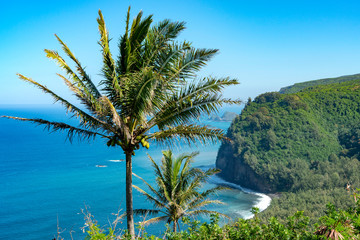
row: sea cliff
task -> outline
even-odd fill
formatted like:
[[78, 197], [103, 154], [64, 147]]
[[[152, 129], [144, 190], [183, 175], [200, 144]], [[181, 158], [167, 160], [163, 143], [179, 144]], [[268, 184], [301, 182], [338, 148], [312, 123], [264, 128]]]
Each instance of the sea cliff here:
[[347, 182], [360, 183], [358, 157], [360, 146], [359, 140], [360, 136], [360, 80], [353, 80], [339, 83], [323, 84], [306, 88], [298, 92], [289, 94], [282, 94], [275, 92], [262, 94], [247, 104], [241, 114], [234, 119], [228, 131], [227, 137], [232, 140], [223, 142], [219, 150], [216, 162], [216, 166], [222, 170], [221, 177], [226, 180], [254, 190], [266, 193], [307, 190], [316, 188], [329, 189], [336, 187], [343, 187]]

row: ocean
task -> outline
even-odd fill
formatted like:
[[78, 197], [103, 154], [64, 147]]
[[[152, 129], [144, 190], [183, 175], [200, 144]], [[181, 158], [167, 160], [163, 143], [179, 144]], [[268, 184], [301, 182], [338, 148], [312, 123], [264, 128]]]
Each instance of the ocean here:
[[[25, 239], [29, 240], [46, 239], [53, 239], [59, 230], [63, 239], [83, 239], [86, 235], [81, 229], [84, 225], [84, 216], [80, 211], [86, 207], [98, 222], [99, 225], [107, 227], [115, 218], [114, 213], [125, 211], [125, 162], [120, 161], [125, 158], [121, 148], [107, 147], [104, 139], [99, 138], [93, 141], [81, 142], [75, 140], [71, 143], [65, 140], [67, 134], [58, 132], [50, 134], [41, 127], [30, 123], [0, 118], [0, 239]], [[215, 176], [206, 184], [205, 188], [220, 184], [230, 185], [232, 189], [221, 192], [215, 198], [224, 201], [225, 205], [210, 206], [206, 208], [227, 214], [234, 219], [251, 217], [251, 208], [255, 206], [263, 210], [270, 204], [270, 198], [263, 194], [257, 193], [244, 189], [237, 185], [230, 184]], [[76, 124], [76, 119], [69, 119], [64, 109], [55, 105], [0, 105], [0, 115], [6, 115], [31, 118], [42, 118], [54, 121], [63, 121]], [[151, 143], [149, 150], [142, 148], [136, 152], [133, 163], [133, 172], [140, 176], [150, 183], [154, 183], [154, 175], [147, 154], [157, 161], [161, 160], [161, 151], [166, 149]], [[195, 146], [182, 146], [172, 150], [176, 153], [200, 151], [192, 166], [206, 169], [214, 166], [217, 153], [220, 143], [203, 146], [199, 144]], [[134, 189], [134, 208], [151, 208], [152, 204], [146, 201], [144, 197]], [[165, 222], [144, 228], [149, 234], [160, 234], [164, 231]], [[216, 122], [203, 119], [201, 123], [226, 130], [231, 122]], [[143, 183], [138, 179], [134, 177], [134, 184], [146, 189]], [[126, 218], [117, 228], [124, 229], [126, 225]], [[240, 113], [240, 108], [222, 109]], [[135, 221], [139, 221], [143, 218], [137, 217]]]

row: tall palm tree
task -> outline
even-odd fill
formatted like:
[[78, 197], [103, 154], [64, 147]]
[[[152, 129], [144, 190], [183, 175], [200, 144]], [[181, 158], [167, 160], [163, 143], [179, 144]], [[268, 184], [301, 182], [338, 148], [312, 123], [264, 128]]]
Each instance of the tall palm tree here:
[[238, 84], [238, 80], [226, 78], [207, 78], [197, 79], [196, 74], [218, 51], [214, 49], [196, 49], [188, 42], [175, 42], [176, 38], [185, 27], [185, 22], [173, 22], [169, 20], [162, 21], [152, 27], [152, 15], [142, 18], [142, 11], [137, 15], [130, 26], [130, 7], [127, 13], [125, 33], [121, 36], [118, 47], [120, 53], [116, 60], [111, 53], [109, 44], [110, 39], [101, 10], [97, 19], [100, 36], [100, 43], [103, 61], [102, 79], [97, 87], [91, 79], [80, 62], [61, 39], [55, 35], [65, 53], [72, 61], [74, 66], [72, 67], [55, 51], [45, 49], [46, 56], [54, 61], [65, 71], [65, 75], [58, 74], [82, 105], [82, 109], [71, 103], [43, 85], [25, 76], [18, 74], [19, 78], [34, 85], [53, 97], [54, 101], [61, 103], [66, 109], [70, 113], [79, 120], [79, 126], [74, 126], [61, 122], [56, 122], [35, 118], [24, 118], [8, 116], [1, 116], [22, 121], [29, 121], [40, 125], [44, 125], [46, 129], [53, 131], [66, 131], [70, 142], [75, 137], [85, 140], [93, 139], [97, 136], [107, 139], [107, 146], [120, 146], [126, 156], [126, 200], [127, 226], [130, 234], [134, 236], [133, 206], [132, 193], [132, 157], [140, 147], [149, 147], [149, 141], [161, 143], [171, 143], [184, 139], [189, 143], [199, 141], [204, 143], [209, 140], [216, 141], [223, 138], [223, 132], [218, 129], [213, 129], [195, 124], [191, 121], [203, 114], [209, 114], [215, 111], [224, 104], [237, 104], [241, 101], [222, 98], [221, 92], [224, 87]]
[[188, 216], [217, 214], [224, 215], [215, 211], [206, 210], [201, 208], [209, 204], [222, 204], [221, 201], [208, 199], [208, 196], [226, 188], [222, 186], [218, 186], [207, 190], [203, 192], [199, 192], [203, 184], [211, 176], [219, 172], [217, 168], [211, 168], [204, 172], [198, 168], [191, 168], [190, 165], [193, 159], [199, 153], [195, 152], [190, 154], [183, 154], [175, 158], [170, 150], [168, 151], [163, 151], [163, 157], [160, 166], [149, 156], [155, 171], [156, 181], [156, 187], [152, 186], [140, 177], [133, 173], [145, 183], [151, 192], [151, 195], [134, 184], [133, 187], [146, 196], [149, 201], [153, 202], [155, 209], [134, 209], [135, 214], [157, 214], [162, 213], [163, 215], [144, 221], [144, 225], [164, 220], [169, 223], [173, 222], [173, 230], [175, 233], [182, 217]]

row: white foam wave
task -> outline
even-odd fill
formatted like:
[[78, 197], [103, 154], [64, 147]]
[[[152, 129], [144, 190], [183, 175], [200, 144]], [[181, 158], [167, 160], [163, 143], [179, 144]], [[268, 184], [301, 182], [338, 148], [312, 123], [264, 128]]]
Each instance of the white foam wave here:
[[[250, 189], [244, 188], [239, 185], [232, 183], [228, 182], [224, 180], [218, 176], [213, 176], [210, 180], [209, 182], [214, 184], [227, 186], [236, 189], [238, 189], [244, 192], [249, 194], [253, 194], [259, 196], [259, 200], [257, 202], [254, 207], [255, 207], [259, 208], [260, 212], [265, 210], [266, 208], [270, 206], [271, 200], [271, 198], [267, 195], [263, 193], [256, 192]], [[253, 216], [253, 214], [245, 215], [243, 213], [240, 215], [243, 215], [245, 219], [252, 218]]]
[[125, 160], [121, 159], [119, 160], [107, 160], [110, 162], [123, 162]]
[[107, 165], [97, 165], [94, 167], [103, 168], [107, 167]]

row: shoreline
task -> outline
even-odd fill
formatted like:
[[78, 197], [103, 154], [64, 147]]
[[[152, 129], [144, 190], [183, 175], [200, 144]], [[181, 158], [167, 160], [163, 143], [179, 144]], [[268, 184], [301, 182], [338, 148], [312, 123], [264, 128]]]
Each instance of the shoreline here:
[[[267, 194], [254, 191], [250, 189], [245, 188], [240, 185], [229, 182], [216, 175], [215, 175], [210, 182], [215, 184], [227, 186], [231, 188], [240, 190], [245, 193], [254, 195], [259, 196], [259, 200], [258, 201], [253, 207], [255, 207], [259, 208], [260, 213], [261, 212], [268, 208], [270, 205], [273, 198], [279, 197], [279, 194]], [[249, 219], [253, 217], [255, 215], [251, 214], [249, 215], [251, 216], [244, 216], [244, 219]]]

